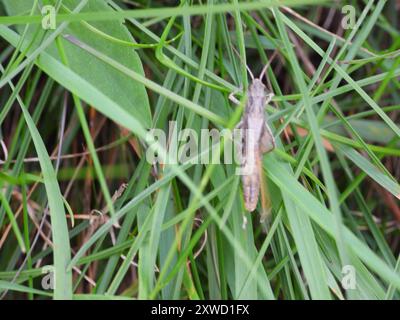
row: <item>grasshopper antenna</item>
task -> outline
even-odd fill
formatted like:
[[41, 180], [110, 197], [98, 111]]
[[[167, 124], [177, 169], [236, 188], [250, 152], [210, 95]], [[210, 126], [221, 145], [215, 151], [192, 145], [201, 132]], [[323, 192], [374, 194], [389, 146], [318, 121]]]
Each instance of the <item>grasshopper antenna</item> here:
[[237, 50], [232, 46], [232, 48], [235, 53], [239, 58], [242, 63], [246, 66], [246, 69], [250, 75], [251, 79], [253, 80], [255, 79], [253, 74], [250, 69], [245, 63]]
[[265, 74], [268, 67], [269, 67], [273, 60], [276, 56], [278, 52], [276, 49], [275, 51], [268, 62], [263, 68], [260, 74], [259, 79], [261, 80]]

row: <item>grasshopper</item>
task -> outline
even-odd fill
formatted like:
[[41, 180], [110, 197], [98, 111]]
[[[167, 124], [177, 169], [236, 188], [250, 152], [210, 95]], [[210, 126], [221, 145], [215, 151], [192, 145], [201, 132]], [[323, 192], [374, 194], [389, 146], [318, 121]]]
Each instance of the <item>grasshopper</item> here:
[[[261, 72], [259, 77], [255, 78], [249, 69], [247, 69], [253, 81], [247, 89], [247, 100], [242, 118], [236, 127], [240, 133], [239, 140], [237, 144], [238, 152], [238, 158], [241, 164], [241, 172], [245, 209], [250, 212], [254, 211], [257, 205], [261, 188], [262, 204], [264, 212], [261, 218], [262, 221], [268, 212], [266, 206], [266, 195], [265, 186], [262, 169], [262, 155], [275, 149], [275, 140], [271, 130], [267, 123], [264, 108], [273, 99], [274, 94], [267, 91], [266, 86], [262, 83], [262, 79], [266, 71], [269, 64], [267, 64]], [[229, 99], [237, 104], [240, 102], [234, 97], [235, 91], [229, 95]]]

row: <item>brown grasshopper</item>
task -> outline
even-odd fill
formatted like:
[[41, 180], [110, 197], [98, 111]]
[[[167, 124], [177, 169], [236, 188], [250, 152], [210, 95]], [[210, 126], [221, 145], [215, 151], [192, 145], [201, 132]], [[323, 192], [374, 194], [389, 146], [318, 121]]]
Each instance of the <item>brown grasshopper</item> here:
[[[245, 209], [251, 213], [256, 208], [261, 188], [262, 202], [264, 211], [266, 203], [262, 167], [262, 155], [271, 151], [275, 148], [275, 140], [271, 130], [267, 123], [264, 108], [270, 102], [274, 95], [273, 93], [269, 93], [261, 80], [265, 74], [268, 64], [267, 64], [260, 74], [259, 78], [255, 78], [249, 69], [248, 70], [253, 81], [247, 90], [247, 100], [242, 118], [236, 127], [240, 133], [240, 137], [238, 145], [238, 157], [241, 164], [241, 170]], [[229, 99], [238, 104], [240, 102], [234, 97], [235, 91], [229, 95]], [[264, 212], [261, 218], [263, 220], [264, 216], [267, 212]]]

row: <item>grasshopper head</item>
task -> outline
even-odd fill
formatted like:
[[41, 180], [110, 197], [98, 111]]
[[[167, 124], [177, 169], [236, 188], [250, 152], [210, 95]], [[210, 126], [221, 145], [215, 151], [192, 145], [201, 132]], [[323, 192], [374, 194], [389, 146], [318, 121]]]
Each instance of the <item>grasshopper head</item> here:
[[254, 97], [264, 97], [266, 93], [266, 88], [265, 86], [260, 79], [254, 79], [249, 88], [249, 96], [250, 94]]

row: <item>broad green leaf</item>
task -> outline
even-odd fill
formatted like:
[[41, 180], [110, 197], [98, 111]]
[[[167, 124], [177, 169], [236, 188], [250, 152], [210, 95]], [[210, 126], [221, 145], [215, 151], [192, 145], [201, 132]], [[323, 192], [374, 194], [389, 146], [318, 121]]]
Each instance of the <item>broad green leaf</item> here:
[[[100, 60], [94, 58], [88, 53], [80, 49], [63, 39], [63, 44], [70, 66], [71, 71], [78, 77], [86, 81], [116, 103], [123, 109], [142, 123], [145, 128], [150, 127], [151, 117], [149, 103], [145, 87], [141, 84], [131, 79]], [[72, 22], [61, 34], [68, 34], [73, 35], [89, 45], [138, 73], [144, 75], [142, 65], [137, 53], [132, 48], [112, 43], [98, 34], [90, 30], [83, 24], [79, 22]], [[92, 26], [109, 35], [125, 41], [134, 42], [134, 40], [120, 19], [106, 22], [89, 22]], [[33, 0], [16, 1], [12, 0], [4, 0], [4, 5], [9, 15], [18, 15], [28, 11], [32, 8]], [[104, 1], [89, 0], [88, 4], [80, 12], [113, 11]], [[64, 0], [60, 9], [60, 13], [66, 13], [65, 6], [71, 11], [79, 4], [79, 0]], [[60, 61], [56, 46], [53, 44], [44, 51]], [[85, 87], [73, 92], [82, 99], [86, 96]], [[26, 42], [32, 39], [37, 27], [31, 27], [28, 32]], [[64, 85], [61, 73], [57, 75], [53, 75], [55, 80]], [[36, 49], [40, 43], [36, 39], [32, 49]], [[96, 107], [100, 107], [91, 101], [86, 101]]]

